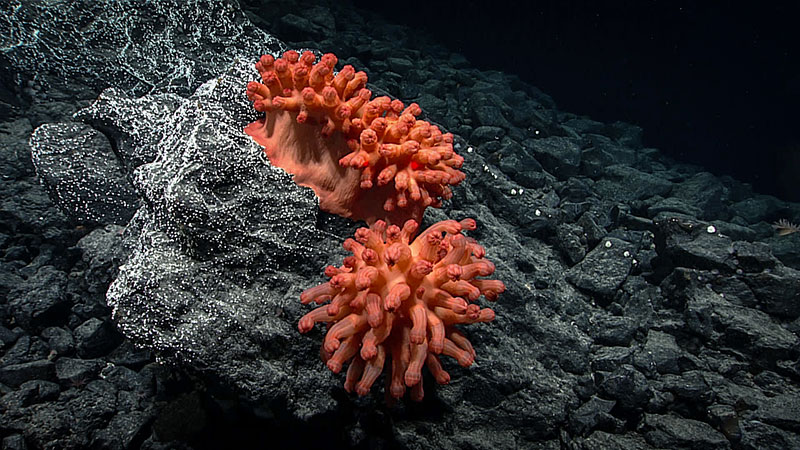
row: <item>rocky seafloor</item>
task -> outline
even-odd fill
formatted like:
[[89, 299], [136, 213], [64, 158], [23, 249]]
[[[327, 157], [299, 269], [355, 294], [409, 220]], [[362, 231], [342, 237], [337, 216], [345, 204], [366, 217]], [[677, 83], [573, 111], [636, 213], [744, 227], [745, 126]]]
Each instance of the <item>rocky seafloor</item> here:
[[[0, 265], [0, 436], [3, 448], [217, 448], [222, 446], [396, 448], [674, 448], [799, 448], [800, 233], [777, 235], [772, 223], [800, 218], [800, 206], [753, 192], [748, 185], [673, 160], [642, 144], [643, 129], [624, 123], [605, 124], [557, 109], [555, 100], [512, 75], [479, 70], [419, 32], [391, 24], [340, 2], [69, 2], [23, 1], [0, 7], [1, 144]], [[321, 269], [346, 255], [339, 244], [360, 225], [318, 211], [313, 194], [273, 167], [240, 129], [257, 117], [244, 96], [244, 85], [257, 76], [252, 64], [260, 54], [289, 48], [331, 52], [370, 75], [370, 89], [421, 105], [425, 118], [454, 133], [467, 177], [443, 208], [426, 212], [425, 224], [446, 218], [475, 217], [480, 227], [474, 232], [508, 288], [495, 305], [496, 321], [462, 328], [478, 351], [477, 362], [467, 370], [445, 361], [453, 379], [448, 386], [436, 386], [427, 374], [425, 401], [387, 405], [380, 387], [364, 398], [348, 395], [318, 358], [321, 332], [299, 335], [295, 323], [306, 310], [297, 300], [302, 289], [322, 282]]]

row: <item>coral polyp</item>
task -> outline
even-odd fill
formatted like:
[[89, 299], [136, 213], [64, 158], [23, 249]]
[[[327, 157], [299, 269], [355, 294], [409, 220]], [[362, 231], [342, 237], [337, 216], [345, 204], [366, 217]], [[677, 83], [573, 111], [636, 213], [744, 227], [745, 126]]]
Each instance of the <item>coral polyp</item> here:
[[320, 200], [320, 207], [328, 212], [370, 223], [379, 218], [402, 224], [407, 219], [420, 220], [427, 206], [439, 207], [442, 201], [452, 196], [451, 187], [463, 181], [465, 174], [459, 170], [464, 159], [453, 151], [453, 136], [426, 121], [416, 119], [422, 109], [415, 103], [405, 106], [402, 101], [383, 96], [372, 99], [372, 92], [366, 88], [367, 75], [347, 64], [334, 76], [334, 68], [338, 60], [335, 55], [329, 53], [322, 56], [318, 63], [312, 52], [287, 51], [278, 59], [270, 55], [262, 56], [256, 66], [261, 76], [261, 82], [250, 82], [247, 87], [247, 95], [257, 111], [265, 113], [265, 117], [247, 126], [244, 131], [262, 146], [271, 163], [292, 174], [296, 183], [312, 188]]
[[495, 301], [506, 288], [502, 281], [482, 278], [494, 274], [495, 266], [485, 258], [485, 249], [474, 240], [463, 235], [461, 230], [475, 230], [476, 224], [473, 219], [447, 220], [433, 224], [412, 241], [419, 224], [411, 219], [401, 227], [378, 220], [370, 228], [361, 228], [342, 245], [351, 253], [340, 267], [329, 266], [324, 270], [330, 281], [306, 290], [301, 295], [301, 302], [323, 304], [301, 318], [297, 327], [303, 333], [310, 331], [316, 323], [325, 322], [330, 325], [323, 342], [322, 354], [330, 371], [337, 373], [349, 362], [344, 388], [366, 396], [390, 359], [389, 395], [400, 399], [410, 387], [412, 400], [421, 400], [424, 395], [421, 370], [425, 364], [439, 384], [449, 383], [450, 375], [441, 367], [440, 354], [452, 357], [464, 368], [474, 363], [476, 351], [456, 325], [492, 321], [496, 316], [492, 309], [479, 307], [476, 303], [482, 294], [488, 301]]

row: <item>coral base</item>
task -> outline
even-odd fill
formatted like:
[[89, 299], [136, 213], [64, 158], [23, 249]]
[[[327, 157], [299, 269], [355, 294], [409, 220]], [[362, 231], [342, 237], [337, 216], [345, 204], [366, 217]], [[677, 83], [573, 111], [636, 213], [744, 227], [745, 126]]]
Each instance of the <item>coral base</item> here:
[[320, 208], [328, 212], [357, 220], [364, 220], [371, 225], [377, 218], [400, 221], [410, 216], [416, 220], [421, 220], [422, 208], [412, 205], [404, 210], [395, 213], [385, 211], [382, 206], [385, 198], [395, 192], [392, 186], [377, 186], [367, 191], [360, 189], [361, 171], [350, 167], [344, 167], [339, 164], [340, 159], [351, 152], [342, 133], [335, 133], [327, 138], [321, 135], [321, 127], [298, 125], [295, 112], [277, 110], [268, 112], [265, 117], [248, 125], [244, 131], [262, 146], [271, 164], [293, 175], [294, 181], [299, 185], [311, 188], [319, 198]]

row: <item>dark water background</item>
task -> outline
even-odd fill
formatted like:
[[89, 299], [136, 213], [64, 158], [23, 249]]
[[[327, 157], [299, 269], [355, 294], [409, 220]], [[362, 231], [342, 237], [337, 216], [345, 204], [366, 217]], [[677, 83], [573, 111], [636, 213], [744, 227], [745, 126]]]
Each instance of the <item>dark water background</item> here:
[[392, 2], [354, 0], [357, 7], [381, 13], [386, 18], [434, 35], [437, 41], [465, 55], [476, 67], [513, 73], [552, 96], [560, 108], [604, 122], [625, 121], [644, 127], [644, 145], [655, 147], [681, 161], [701, 165], [716, 175], [728, 175], [753, 184], [756, 191], [792, 201], [800, 201], [800, 137], [798, 133], [800, 93], [800, 39], [796, 30], [800, 9], [799, 2], [770, 2], [758, 4], [743, 2], [635, 1], [590, 2], [557, 0], [528, 2], [509, 0], [482, 2], [407, 0], [399, 7]]

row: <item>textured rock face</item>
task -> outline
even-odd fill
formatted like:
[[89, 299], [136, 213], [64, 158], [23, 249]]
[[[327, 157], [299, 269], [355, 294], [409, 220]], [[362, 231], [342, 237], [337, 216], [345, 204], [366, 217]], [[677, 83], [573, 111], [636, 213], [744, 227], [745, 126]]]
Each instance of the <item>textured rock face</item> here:
[[92, 100], [104, 88], [114, 86], [136, 96], [154, 92], [167, 92], [188, 95], [200, 84], [212, 77], [239, 55], [259, 55], [267, 50], [280, 50], [280, 43], [257, 28], [248, 20], [235, 2], [207, 0], [176, 1], [172, 0], [142, 4], [135, 0], [82, 0], [60, 3], [33, 1], [7, 2], [0, 6], [5, 30], [0, 35], [0, 54], [12, 64], [15, 70], [27, 83], [28, 95], [66, 102], [74, 98]]
[[106, 91], [95, 104], [78, 115], [107, 123], [108, 128], [115, 129], [114, 119], [151, 124], [150, 134], [161, 137], [139, 147], [141, 153], [155, 155], [153, 161], [139, 166], [132, 173], [133, 184], [145, 203], [130, 223], [132, 251], [107, 295], [114, 317], [123, 333], [134, 341], [207, 374], [260, 403], [282, 398], [292, 398], [291, 407], [299, 413], [324, 410], [330, 398], [314, 395], [308, 379], [291, 375], [297, 370], [313, 371], [318, 359], [313, 351], [304, 358], [295, 357], [303, 346], [291, 320], [301, 311], [296, 299], [305, 276], [318, 273], [320, 262], [326, 261], [339, 239], [331, 239], [316, 224], [320, 218], [314, 193], [293, 183], [287, 173], [269, 165], [261, 149], [240, 131], [249, 109], [242, 92], [252, 69], [242, 64], [230, 68], [229, 73], [202, 85], [195, 94], [172, 108], [152, 107], [165, 99], [149, 97], [150, 107], [140, 108], [148, 96], [134, 103], [117, 90]]
[[126, 224], [138, 207], [138, 198], [113, 153], [108, 139], [96, 130], [85, 124], [69, 123], [65, 124], [45, 124], [37, 128], [31, 139], [31, 147], [32, 159], [42, 182], [47, 188], [49, 195], [69, 218], [77, 222], [107, 224], [105, 223]]
[[[1, 55], [23, 77], [33, 78], [28, 94], [46, 101], [71, 97], [99, 98], [73, 116], [78, 122], [48, 123], [37, 128], [31, 141], [35, 164], [51, 198], [73, 222], [125, 224], [135, 215], [124, 232], [109, 230], [112, 240], [93, 234], [82, 242], [89, 270], [89, 289], [100, 290], [109, 277], [105, 270], [119, 274], [107, 297], [118, 326], [130, 340], [209, 376], [253, 402], [298, 398], [290, 405], [297, 415], [329, 409], [330, 396], [315, 395], [315, 386], [330, 386], [333, 382], [293, 376], [298, 364], [319, 367], [317, 351], [309, 345], [307, 354], [300, 351], [294, 322], [300, 314], [299, 292], [336, 252], [338, 237], [326, 236], [343, 222], [320, 217], [313, 192], [295, 185], [286, 173], [269, 165], [260, 148], [241, 132], [244, 125], [255, 118], [244, 94], [246, 83], [256, 77], [249, 61], [266, 51], [283, 50], [281, 43], [252, 26], [233, 2], [164, 2], [142, 8], [130, 2], [73, 3], [56, 7], [34, 1], [3, 12], [5, 22], [13, 24]], [[50, 294], [14, 295], [14, 313], [31, 329], [51, 324], [51, 316], [73, 305], [56, 283], [48, 283]], [[88, 341], [107, 325], [87, 322], [74, 330]], [[80, 357], [91, 357], [106, 350], [93, 351], [78, 344]], [[47, 280], [45, 269], [29, 282]], [[329, 377], [321, 366], [316, 372]]]

